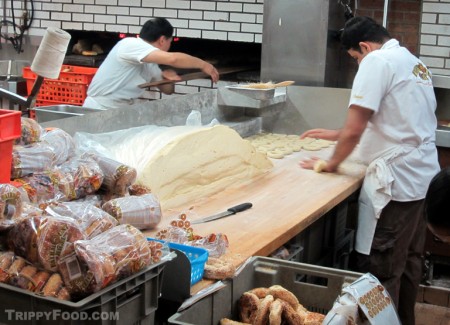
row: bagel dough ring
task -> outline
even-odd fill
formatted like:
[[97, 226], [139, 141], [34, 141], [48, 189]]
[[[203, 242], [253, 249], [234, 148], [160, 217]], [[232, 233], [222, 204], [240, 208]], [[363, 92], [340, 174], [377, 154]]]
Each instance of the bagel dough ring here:
[[281, 325], [282, 321], [283, 304], [282, 303], [279, 299], [276, 299], [270, 306], [269, 321], [269, 325]]
[[300, 304], [296, 296], [291, 292], [283, 287], [279, 285], [274, 285], [270, 287], [269, 288], [269, 294], [273, 296], [275, 298], [283, 300], [289, 304], [294, 310], [298, 310], [297, 309]]
[[273, 150], [274, 151], [269, 151], [267, 152], [267, 156], [270, 158], [277, 159], [281, 159], [285, 156], [284, 155], [283, 153], [279, 151]]
[[230, 262], [217, 258], [209, 257], [207, 262], [204, 268], [204, 277], [208, 279], [223, 280], [221, 279], [233, 278], [235, 271], [235, 266]]
[[272, 295], [268, 295], [260, 301], [258, 308], [256, 312], [256, 316], [253, 322], [251, 323], [254, 325], [265, 325], [269, 322], [270, 307], [274, 300], [274, 298]]
[[313, 170], [318, 173], [321, 173], [324, 168], [326, 167], [327, 163], [327, 162], [323, 160], [319, 160], [314, 163]]
[[318, 151], [322, 149], [323, 148], [319, 145], [311, 144], [306, 144], [303, 146], [303, 150], [304, 149], [308, 151]]
[[253, 293], [248, 292], [244, 292], [240, 298], [238, 303], [239, 309], [239, 316], [241, 321], [245, 323], [249, 323], [253, 324], [253, 322], [256, 316], [256, 312], [260, 303], [259, 298]]

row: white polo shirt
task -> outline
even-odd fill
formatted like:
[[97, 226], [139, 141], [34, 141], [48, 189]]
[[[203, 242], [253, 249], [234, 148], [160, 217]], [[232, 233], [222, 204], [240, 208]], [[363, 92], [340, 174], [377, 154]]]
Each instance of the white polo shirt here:
[[440, 170], [437, 158], [437, 151], [435, 145], [435, 132], [437, 124], [437, 120], [435, 115], [436, 101], [431, 79], [431, 74], [424, 64], [404, 47], [400, 47], [397, 40], [391, 39], [383, 45], [381, 49], [369, 53], [361, 62], [353, 84], [349, 105], [357, 105], [374, 111], [360, 142], [359, 150], [361, 158], [368, 164], [398, 146], [405, 154], [401, 154], [388, 165], [394, 179], [392, 187], [392, 200], [401, 201], [407, 201], [423, 199], [433, 176]]
[[150, 52], [158, 49], [140, 38], [129, 37], [120, 41], [115, 45], [97, 71], [87, 91], [87, 95], [106, 108], [109, 106], [115, 107], [121, 103], [126, 103], [131, 102], [141, 96], [145, 90], [138, 87], [137, 85], [152, 81], [161, 80], [161, 71], [158, 65], [154, 63], [146, 63], [142, 61]]

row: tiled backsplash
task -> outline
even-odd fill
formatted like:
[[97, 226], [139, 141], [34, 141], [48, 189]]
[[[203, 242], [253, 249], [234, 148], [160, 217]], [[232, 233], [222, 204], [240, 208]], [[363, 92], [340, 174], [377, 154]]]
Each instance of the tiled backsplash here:
[[422, 14], [420, 40], [420, 57], [435, 75], [443, 75], [450, 76], [450, 0], [424, 0], [422, 4]]

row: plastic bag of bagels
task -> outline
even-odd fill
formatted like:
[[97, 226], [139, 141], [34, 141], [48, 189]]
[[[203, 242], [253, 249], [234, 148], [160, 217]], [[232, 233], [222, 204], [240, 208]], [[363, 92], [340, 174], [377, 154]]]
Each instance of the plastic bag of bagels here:
[[10, 229], [14, 224], [16, 219], [20, 217], [22, 212], [23, 207], [22, 202], [22, 194], [20, 190], [14, 186], [9, 184], [0, 184], [0, 231]]
[[152, 263], [152, 259], [151, 250], [146, 237], [136, 228], [130, 225], [125, 224], [114, 227], [95, 237], [89, 240], [80, 240], [75, 242], [72, 251], [67, 253], [59, 260], [58, 267], [65, 284], [72, 295], [79, 296], [83, 296], [97, 291], [120, 279], [127, 277], [141, 270]]

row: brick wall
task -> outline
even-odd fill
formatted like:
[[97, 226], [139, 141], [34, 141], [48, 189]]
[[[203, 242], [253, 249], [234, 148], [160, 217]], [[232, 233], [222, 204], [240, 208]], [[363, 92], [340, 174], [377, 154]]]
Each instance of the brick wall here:
[[422, 6], [422, 15], [420, 39], [420, 53], [423, 60], [431, 69], [434, 74], [450, 76], [450, 1], [446, 0], [424, 0]]

